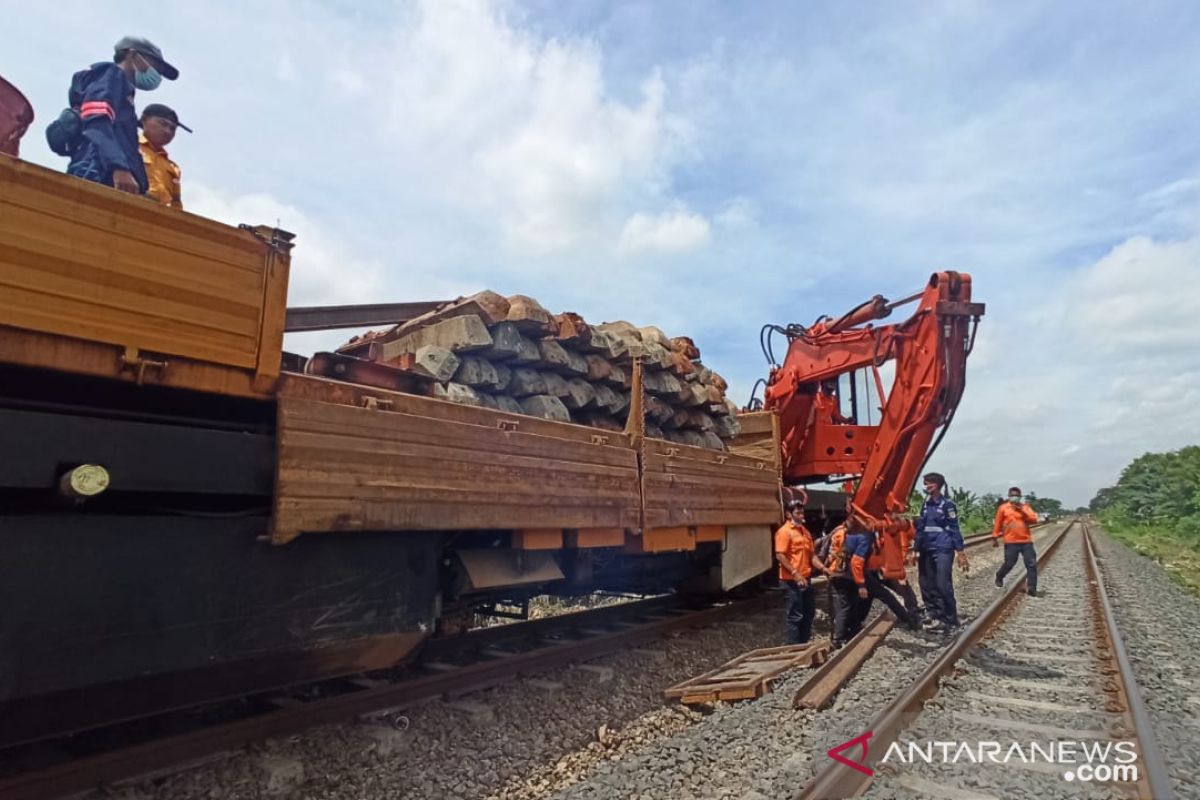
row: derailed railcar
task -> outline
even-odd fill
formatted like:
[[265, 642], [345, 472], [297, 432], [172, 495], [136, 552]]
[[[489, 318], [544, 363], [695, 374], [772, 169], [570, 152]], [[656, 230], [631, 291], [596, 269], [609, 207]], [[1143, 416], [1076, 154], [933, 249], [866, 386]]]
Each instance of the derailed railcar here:
[[[227, 226], [0, 156], [0, 608], [0, 740], [12, 742], [114, 716], [97, 698], [120, 698], [120, 713], [131, 715], [288, 682], [385, 666], [407, 658], [448, 618], [544, 592], [665, 591], [687, 584], [725, 590], [761, 573], [771, 565], [770, 528], [781, 518], [778, 427], [772, 415], [748, 415], [743, 436], [725, 453], [644, 438], [638, 412], [620, 433], [447, 402], [280, 368], [292, 236], [267, 227]], [[71, 719], [46, 717], [48, 703], [71, 710]]]

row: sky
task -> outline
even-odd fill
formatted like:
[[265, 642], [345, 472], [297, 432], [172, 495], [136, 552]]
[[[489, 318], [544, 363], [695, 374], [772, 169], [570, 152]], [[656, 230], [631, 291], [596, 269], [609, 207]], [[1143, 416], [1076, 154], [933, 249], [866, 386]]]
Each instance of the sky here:
[[[432, 0], [157, 4], [66, 2], [22, 5], [17, 36], [6, 37], [0, 72], [32, 100], [39, 118], [23, 144], [22, 157], [59, 169], [66, 164], [45, 147], [40, 132], [64, 105], [72, 72], [111, 56], [112, 43], [125, 34], [147, 36], [182, 73], [137, 101], [171, 104], [195, 133], [181, 133], [169, 150], [182, 167], [184, 204], [190, 211], [226, 221], [277, 224], [296, 233], [291, 305], [448, 299], [483, 289], [532, 295], [553, 311], [575, 310], [591, 321], [624, 319], [696, 339], [706, 364], [726, 376], [739, 403], [768, 368], [757, 343], [762, 323], [809, 323], [821, 314], [838, 314], [876, 293], [898, 298], [920, 288], [934, 271], [952, 269], [972, 274], [975, 300], [988, 304], [955, 423], [930, 464], [957, 486], [1003, 493], [1009, 485], [1083, 505], [1134, 457], [1200, 441], [1200, 3], [1177, 1], [751, 3]], [[288, 337], [292, 350], [330, 349], [345, 338], [338, 333]]]

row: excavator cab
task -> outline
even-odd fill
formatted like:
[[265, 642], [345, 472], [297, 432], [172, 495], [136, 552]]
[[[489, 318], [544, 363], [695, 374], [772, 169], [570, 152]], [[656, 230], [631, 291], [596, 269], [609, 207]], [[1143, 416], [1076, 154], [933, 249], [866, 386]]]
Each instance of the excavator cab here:
[[[847, 512], [867, 529], [881, 530], [889, 513], [902, 511], [918, 475], [949, 426], [965, 385], [965, 367], [985, 305], [971, 301], [971, 277], [966, 274], [946, 271], [933, 274], [923, 290], [894, 302], [877, 295], [836, 319], [823, 316], [811, 325], [768, 326], [763, 330], [786, 335], [789, 347], [782, 365], [772, 364], [764, 395], [764, 408], [779, 414], [784, 484], [789, 485], [853, 482]], [[907, 320], [893, 324], [876, 325], [899, 307], [916, 303], [916, 309]], [[890, 390], [885, 387], [881, 368], [891, 361], [894, 373]], [[773, 362], [769, 335], [765, 335], [764, 351]], [[842, 398], [841, 385], [850, 397]]]

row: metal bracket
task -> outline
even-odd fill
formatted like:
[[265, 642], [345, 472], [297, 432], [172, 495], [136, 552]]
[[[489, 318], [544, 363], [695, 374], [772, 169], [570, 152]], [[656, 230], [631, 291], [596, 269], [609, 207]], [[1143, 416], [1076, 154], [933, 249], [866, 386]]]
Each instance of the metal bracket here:
[[596, 434], [592, 434], [590, 438], [590, 443], [594, 445], [607, 445], [610, 437]]
[[680, 452], [678, 448], [672, 447], [667, 447], [665, 455], [668, 457], [678, 457]]
[[390, 410], [394, 404], [393, 400], [386, 398], [382, 398], [368, 395], [361, 398], [362, 405], [365, 409], [372, 410]]
[[169, 362], [142, 358], [136, 347], [126, 346], [123, 353], [120, 357], [120, 371], [134, 371], [137, 385], [144, 385], [146, 369], [153, 369], [158, 371], [158, 377], [161, 381], [162, 375], [168, 366]]
[[497, 424], [500, 430], [514, 432], [518, 430], [519, 426], [519, 422], [512, 420], [499, 420]]

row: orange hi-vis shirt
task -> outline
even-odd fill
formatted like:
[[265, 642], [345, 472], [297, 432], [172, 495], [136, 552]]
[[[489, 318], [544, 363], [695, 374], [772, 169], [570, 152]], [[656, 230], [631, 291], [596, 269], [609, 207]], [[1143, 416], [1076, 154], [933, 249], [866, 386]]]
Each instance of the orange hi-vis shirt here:
[[[775, 553], [784, 555], [786, 561], [801, 578], [809, 578], [812, 573], [812, 559], [814, 551], [814, 541], [809, 531], [802, 525], [798, 525], [789, 520], [776, 531], [774, 539], [774, 547]], [[793, 575], [780, 564], [779, 575], [780, 580], [794, 580]]]
[[1016, 505], [1008, 501], [1004, 501], [997, 510], [992, 534], [995, 539], [1002, 536], [1006, 544], [1017, 544], [1028, 543], [1032, 541], [1032, 536], [1029, 525], [1038, 521], [1038, 515], [1028, 504]]

